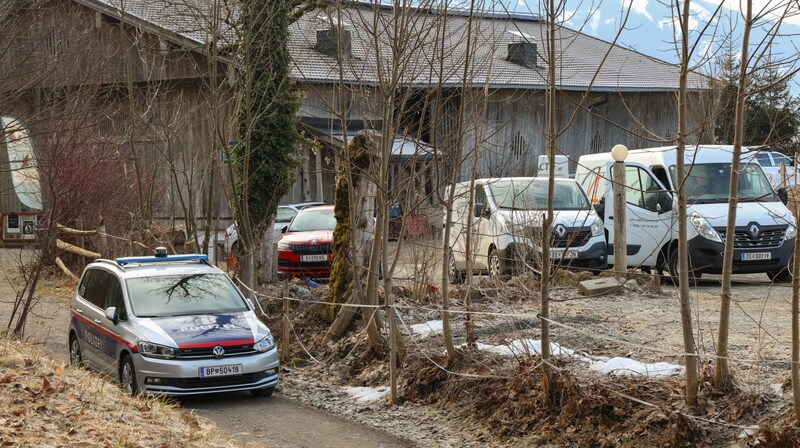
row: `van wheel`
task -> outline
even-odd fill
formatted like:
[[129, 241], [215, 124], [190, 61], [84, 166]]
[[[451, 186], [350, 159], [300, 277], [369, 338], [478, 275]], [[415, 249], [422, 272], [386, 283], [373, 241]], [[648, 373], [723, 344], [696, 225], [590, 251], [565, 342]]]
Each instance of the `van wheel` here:
[[786, 283], [790, 283], [793, 278], [792, 272], [793, 272], [793, 256], [786, 267], [778, 271], [767, 272], [769, 279], [774, 282]]
[[489, 253], [488, 258], [488, 265], [489, 275], [491, 278], [500, 279], [503, 273], [502, 268], [502, 263], [500, 259], [496, 249], [492, 248]]
[[777, 272], [768, 272], [767, 274], [770, 280], [774, 282], [784, 283], [788, 283], [792, 281], [792, 274], [787, 268]]
[[[678, 251], [677, 246], [669, 248], [668, 253], [668, 263], [667, 268], [674, 285], [679, 286], [678, 257]], [[688, 276], [690, 286], [696, 286], [697, 280], [701, 277], [701, 273], [696, 273], [692, 271], [690, 260]]]
[[132, 395], [136, 395], [139, 393], [135, 370], [131, 357], [128, 355], [124, 355], [121, 362], [119, 373], [119, 377], [122, 390], [127, 394]]
[[459, 284], [464, 282], [465, 278], [465, 274], [457, 270], [454, 254], [451, 250], [449, 254], [448, 270], [447, 274], [448, 276], [448, 280], [450, 284]]

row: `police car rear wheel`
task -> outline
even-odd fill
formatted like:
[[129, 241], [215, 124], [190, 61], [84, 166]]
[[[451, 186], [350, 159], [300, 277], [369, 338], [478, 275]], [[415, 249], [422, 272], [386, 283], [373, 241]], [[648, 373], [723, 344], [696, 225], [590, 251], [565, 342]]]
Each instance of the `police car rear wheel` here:
[[275, 391], [275, 387], [268, 387], [270, 388], [259, 389], [255, 389], [250, 391], [253, 396], [262, 397], [267, 397], [271, 396], [274, 392]]
[[81, 353], [80, 344], [75, 334], [71, 333], [69, 338], [70, 356], [70, 365], [77, 366], [83, 366], [82, 354]]
[[134, 366], [131, 357], [127, 355], [122, 360], [119, 374], [121, 387], [126, 394], [133, 395], [138, 394], [138, 388]]

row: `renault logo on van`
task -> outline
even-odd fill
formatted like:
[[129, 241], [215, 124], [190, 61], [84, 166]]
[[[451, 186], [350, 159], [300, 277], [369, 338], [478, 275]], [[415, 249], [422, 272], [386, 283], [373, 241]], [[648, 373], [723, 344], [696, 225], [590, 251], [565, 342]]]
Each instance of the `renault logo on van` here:
[[566, 233], [566, 229], [562, 224], [558, 224], [555, 228], [554, 230], [556, 234], [559, 238], [563, 238], [564, 237]]
[[750, 235], [752, 238], [756, 238], [760, 235], [761, 231], [760, 227], [755, 223], [752, 223], [749, 229]]
[[216, 358], [220, 358], [224, 357], [225, 353], [224, 347], [220, 346], [215, 346], [212, 351], [213, 356]]

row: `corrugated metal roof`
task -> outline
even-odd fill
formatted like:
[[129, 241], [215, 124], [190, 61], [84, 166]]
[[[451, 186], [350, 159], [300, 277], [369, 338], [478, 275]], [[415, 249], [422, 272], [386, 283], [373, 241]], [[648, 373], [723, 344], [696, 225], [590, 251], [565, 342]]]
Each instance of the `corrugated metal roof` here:
[[[515, 89], [546, 89], [547, 65], [545, 55], [546, 23], [517, 16], [501, 20], [496, 14], [476, 18], [469, 33], [469, 18], [463, 14], [445, 15], [408, 9], [403, 27], [396, 26], [389, 8], [373, 6], [350, 6], [341, 10], [341, 14], [314, 12], [306, 14], [290, 27], [289, 47], [293, 61], [292, 76], [298, 81], [310, 83], [337, 83], [340, 78], [340, 65], [336, 58], [315, 49], [317, 33], [340, 21], [352, 35], [352, 57], [343, 61], [341, 73], [346, 83], [377, 86], [392, 70], [392, 42], [399, 42], [400, 55], [397, 59], [402, 65], [402, 84], [425, 87], [441, 83], [443, 87], [468, 86]], [[557, 84], [563, 90], [586, 91], [591, 85], [592, 91], [674, 91], [678, 90], [679, 70], [677, 66], [566, 28], [557, 30]], [[235, 34], [227, 23], [234, 23], [238, 13], [235, 2], [215, 0], [75, 0], [103, 11], [123, 11], [132, 20], [170, 37], [203, 45], [211, 41], [211, 17], [227, 17], [222, 26], [227, 41], [234, 42]], [[526, 67], [506, 60], [508, 43], [531, 40], [537, 45], [537, 67]], [[693, 90], [706, 88], [708, 77], [690, 72], [688, 86]], [[464, 76], [464, 63], [467, 58], [468, 46], [472, 47], [468, 75]]]

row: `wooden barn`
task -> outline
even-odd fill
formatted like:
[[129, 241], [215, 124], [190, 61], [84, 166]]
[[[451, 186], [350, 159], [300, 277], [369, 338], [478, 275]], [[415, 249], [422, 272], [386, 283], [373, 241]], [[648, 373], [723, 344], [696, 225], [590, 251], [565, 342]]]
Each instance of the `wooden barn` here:
[[[183, 226], [189, 234], [198, 234], [207, 222], [218, 234], [233, 221], [229, 208], [231, 168], [224, 149], [239, 139], [236, 123], [237, 104], [234, 24], [238, 11], [222, 9], [226, 2], [149, 0], [50, 0], [32, 3], [6, 2], [0, 9], [3, 22], [0, 73], [0, 115], [16, 117], [27, 126], [33, 146], [42, 157], [37, 159], [45, 210], [57, 210], [65, 224], [79, 216], [88, 221], [99, 219], [85, 214], [102, 210], [104, 220], [135, 228], [143, 222], [156, 222], [170, 229]], [[300, 131], [314, 143], [297, 149], [301, 161], [293, 190], [282, 200], [286, 203], [314, 200], [332, 201], [338, 149], [359, 129], [393, 133], [392, 140], [399, 143], [387, 188], [399, 199], [432, 203], [449, 167], [459, 166], [460, 178], [536, 174], [536, 159], [545, 150], [545, 95], [549, 63], [545, 55], [545, 24], [533, 16], [478, 14], [472, 20], [464, 13], [408, 9], [397, 15], [384, 6], [351, 4], [340, 9], [307, 12], [290, 26], [291, 75], [303, 98], [300, 113]], [[676, 131], [678, 67], [566, 28], [558, 28], [555, 62], [558, 97], [558, 151], [574, 160], [582, 154], [609, 150], [616, 142], [635, 147], [670, 143]], [[704, 101], [708, 80], [691, 73], [693, 139], [701, 140], [708, 106]], [[3, 198], [0, 213], [20, 211]], [[2, 157], [0, 171], [7, 170], [8, 157]], [[5, 193], [10, 184], [0, 183]]]

